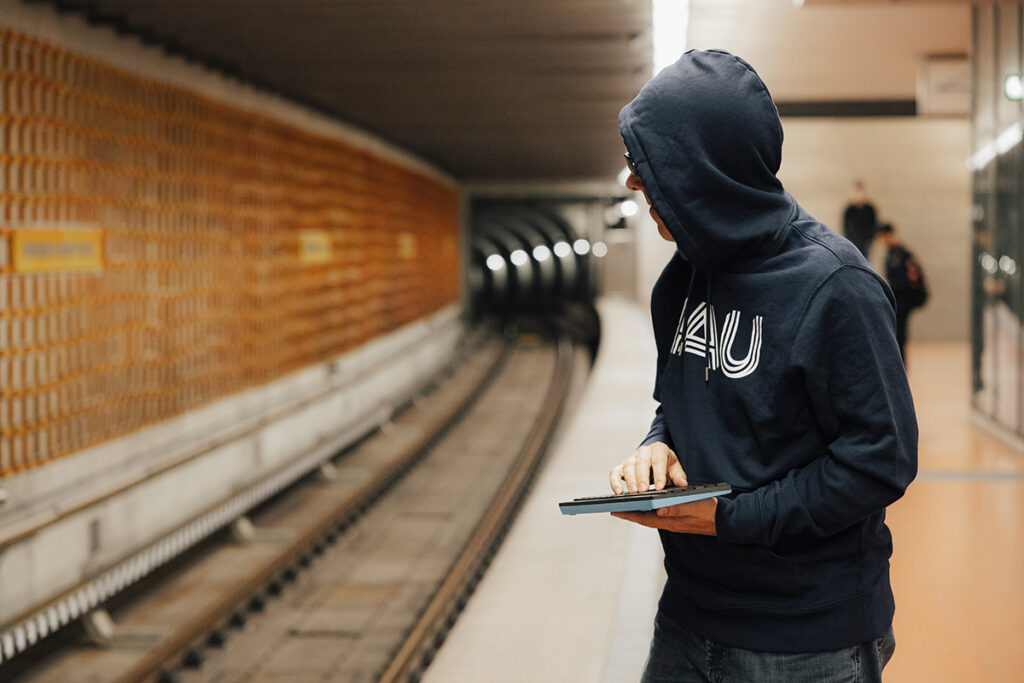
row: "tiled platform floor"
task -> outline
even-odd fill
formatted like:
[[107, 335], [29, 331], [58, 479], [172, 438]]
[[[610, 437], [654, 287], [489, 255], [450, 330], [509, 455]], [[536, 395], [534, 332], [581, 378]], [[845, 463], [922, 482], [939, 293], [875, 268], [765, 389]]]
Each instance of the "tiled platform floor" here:
[[[607, 469], [636, 445], [650, 419], [654, 353], [646, 313], [628, 302], [610, 299], [601, 302], [604, 338], [598, 363], [577, 409], [550, 453], [550, 459], [499, 555], [425, 677], [428, 683], [496, 682], [627, 683], [638, 680], [648, 642], [656, 600], [663, 580], [656, 534], [602, 515], [566, 519], [557, 512], [557, 500], [605, 490]], [[895, 626], [898, 650], [885, 672], [885, 683], [956, 681], [1011, 683], [1024, 680], [1024, 465], [1024, 456], [971, 424], [969, 406], [969, 368], [967, 344], [929, 344], [910, 347], [910, 375], [920, 422], [920, 475], [903, 499], [890, 508], [889, 521], [896, 542], [891, 571], [897, 602]]]

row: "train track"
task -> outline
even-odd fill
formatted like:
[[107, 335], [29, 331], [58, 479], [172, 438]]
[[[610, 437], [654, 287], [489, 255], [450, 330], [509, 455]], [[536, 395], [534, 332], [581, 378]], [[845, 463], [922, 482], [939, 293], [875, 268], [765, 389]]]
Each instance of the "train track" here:
[[212, 682], [268, 680], [415, 681], [434, 656], [497, 549], [532, 478], [566, 400], [576, 353], [572, 342], [534, 332], [519, 334], [514, 343], [492, 340], [462, 364], [458, 372], [379, 433], [339, 456], [318, 476], [307, 478], [250, 515], [257, 530], [238, 541], [225, 531], [111, 603], [117, 634], [104, 649], [80, 644], [71, 634], [55, 640], [46, 651], [33, 652], [4, 674], [23, 681]]

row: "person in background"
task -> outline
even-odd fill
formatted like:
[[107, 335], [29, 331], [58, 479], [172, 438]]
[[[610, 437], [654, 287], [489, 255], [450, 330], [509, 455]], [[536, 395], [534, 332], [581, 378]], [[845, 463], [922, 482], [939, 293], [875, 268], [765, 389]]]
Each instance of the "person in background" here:
[[869, 200], [863, 182], [857, 179], [854, 184], [852, 197], [843, 214], [843, 235], [854, 244], [866, 259], [877, 228], [877, 214], [874, 206]]
[[655, 76], [619, 114], [629, 173], [626, 187], [643, 192], [660, 235], [677, 247], [652, 291], [651, 308], [657, 354], [654, 419], [639, 447], [608, 473], [611, 490], [618, 495], [690, 483], [730, 483], [732, 494], [645, 512], [612, 513], [618, 518], [659, 530], [667, 572], [642, 681], [739, 683], [851, 681], [877, 683], [896, 646], [891, 626], [895, 604], [888, 573], [893, 540], [885, 523], [885, 508], [901, 496], [917, 472], [917, 422], [895, 335], [894, 301], [890, 289], [854, 246], [805, 212], [779, 181], [783, 134], [778, 112], [764, 83], [748, 63], [726, 52], [691, 50]]
[[928, 294], [922, 267], [914, 256], [899, 240], [891, 223], [880, 224], [875, 236], [886, 250], [885, 261], [885, 277], [891, 288], [896, 301], [896, 335], [902, 357], [906, 367], [906, 348], [909, 314], [926, 303]]

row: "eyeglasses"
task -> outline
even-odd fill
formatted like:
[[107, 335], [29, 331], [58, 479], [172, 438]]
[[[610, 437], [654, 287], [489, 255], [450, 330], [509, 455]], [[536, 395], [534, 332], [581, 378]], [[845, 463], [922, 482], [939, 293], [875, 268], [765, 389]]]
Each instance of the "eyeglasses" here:
[[624, 153], [624, 157], [626, 161], [627, 167], [629, 171], [632, 175], [639, 176], [637, 169], [633, 160], [631, 157], [629, 152]]

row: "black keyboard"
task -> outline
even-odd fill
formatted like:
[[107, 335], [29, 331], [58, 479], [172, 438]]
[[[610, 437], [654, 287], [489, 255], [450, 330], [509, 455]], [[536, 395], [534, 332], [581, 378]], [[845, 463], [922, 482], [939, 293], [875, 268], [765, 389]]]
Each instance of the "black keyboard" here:
[[731, 493], [731, 486], [727, 483], [693, 484], [683, 487], [670, 487], [658, 491], [652, 490], [643, 492], [576, 498], [571, 501], [559, 503], [560, 510], [567, 515], [586, 513], [624, 511], [647, 511]]

